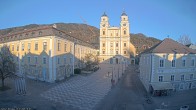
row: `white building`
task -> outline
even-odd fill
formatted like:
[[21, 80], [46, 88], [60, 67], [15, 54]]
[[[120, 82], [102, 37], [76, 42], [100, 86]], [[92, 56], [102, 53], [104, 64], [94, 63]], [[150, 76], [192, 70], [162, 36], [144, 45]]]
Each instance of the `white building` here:
[[163, 41], [149, 49], [142, 53], [140, 59], [140, 79], [148, 92], [153, 92], [156, 96], [156, 94], [159, 95], [163, 93], [167, 93], [169, 89], [170, 90], [184, 90], [189, 89], [196, 88], [196, 59], [196, 51], [185, 46], [171, 39], [167, 38], [163, 40]]

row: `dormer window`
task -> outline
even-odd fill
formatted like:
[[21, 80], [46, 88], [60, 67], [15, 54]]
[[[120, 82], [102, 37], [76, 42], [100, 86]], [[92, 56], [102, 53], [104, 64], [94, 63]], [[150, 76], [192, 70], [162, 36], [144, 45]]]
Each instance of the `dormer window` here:
[[61, 31], [60, 33], [59, 31], [59, 35], [62, 35]]
[[18, 37], [22, 38], [22, 34]]
[[28, 37], [28, 33], [27, 34], [26, 32], [25, 37]]
[[33, 32], [31, 34], [33, 37], [35, 33]]
[[39, 35], [42, 35], [42, 31], [39, 31]]

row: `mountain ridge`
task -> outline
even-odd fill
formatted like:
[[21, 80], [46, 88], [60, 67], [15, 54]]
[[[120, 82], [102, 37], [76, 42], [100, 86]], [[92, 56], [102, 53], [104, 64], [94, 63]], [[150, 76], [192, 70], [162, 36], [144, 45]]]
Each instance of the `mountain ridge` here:
[[[85, 24], [79, 23], [55, 23], [51, 24], [32, 24], [21, 26], [4, 29], [0, 29], [0, 36], [5, 36], [5, 35], [14, 33], [22, 31], [28, 29], [26, 30], [43, 26], [48, 26], [56, 24], [57, 28], [69, 34], [70, 35], [75, 37], [81, 40], [89, 43], [97, 47], [99, 47], [99, 31], [101, 31], [97, 28], [96, 27]], [[156, 44], [160, 42], [161, 40], [158, 39], [153, 37], [148, 37], [145, 35], [141, 33], [137, 33], [137, 34], [130, 33], [130, 42], [134, 45], [136, 49], [136, 53], [138, 54], [140, 53], [146, 49], [151, 47]]]

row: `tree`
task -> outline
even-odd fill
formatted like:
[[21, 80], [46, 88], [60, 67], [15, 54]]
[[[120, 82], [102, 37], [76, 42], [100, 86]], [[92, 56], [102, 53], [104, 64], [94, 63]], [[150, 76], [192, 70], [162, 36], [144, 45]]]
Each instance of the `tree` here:
[[189, 36], [187, 35], [182, 35], [184, 36], [180, 36], [180, 39], [179, 37], [178, 42], [184, 45], [191, 44], [191, 40]]
[[15, 76], [16, 68], [16, 66], [14, 62], [14, 56], [10, 51], [8, 46], [7, 45], [3, 45], [5, 46], [1, 47], [0, 52], [0, 78], [2, 82], [2, 90], [4, 87], [4, 80], [9, 77]]
[[98, 64], [98, 57], [97, 56], [92, 54], [93, 53], [90, 53], [86, 54], [84, 59], [86, 63], [86, 68], [89, 69], [91, 68], [91, 65], [95, 65]]

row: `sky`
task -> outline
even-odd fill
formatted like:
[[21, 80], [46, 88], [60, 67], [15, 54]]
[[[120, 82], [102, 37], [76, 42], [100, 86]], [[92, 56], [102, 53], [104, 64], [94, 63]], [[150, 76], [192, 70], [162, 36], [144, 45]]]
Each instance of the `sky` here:
[[124, 10], [129, 17], [130, 27], [130, 32], [135, 34], [138, 33], [142, 33], [147, 36], [157, 38], [161, 40], [168, 37], [177, 40], [182, 36], [186, 35], [190, 37], [192, 43], [196, 43], [196, 0], [0, 0], [0, 29], [2, 29], [20, 26], [31, 24], [49, 24], [61, 22], [68, 23], [86, 23], [93, 26], [99, 28], [100, 18], [105, 11], [108, 16], [111, 27], [112, 26], [120, 26], [120, 17], [123, 11]]

